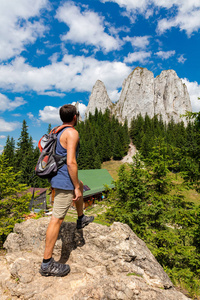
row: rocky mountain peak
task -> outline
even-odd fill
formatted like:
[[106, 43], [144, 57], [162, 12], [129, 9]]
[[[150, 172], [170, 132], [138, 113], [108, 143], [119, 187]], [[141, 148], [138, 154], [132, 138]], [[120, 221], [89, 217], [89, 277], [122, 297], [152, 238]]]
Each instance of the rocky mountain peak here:
[[93, 115], [95, 113], [95, 109], [101, 110], [104, 113], [107, 108], [111, 110], [113, 106], [113, 105], [109, 97], [105, 86], [103, 82], [99, 80], [98, 79], [93, 87], [92, 92], [90, 96], [88, 105], [86, 111], [86, 118], [89, 114], [90, 111]]
[[[181, 120], [180, 115], [185, 114], [186, 111], [192, 111], [192, 109], [188, 91], [186, 86], [178, 76], [174, 70], [165, 70], [167, 71], [162, 71], [160, 75], [155, 78], [154, 85], [154, 94], [155, 92], [154, 100], [155, 114], [161, 114], [165, 122], [168, 122], [173, 117], [174, 121], [177, 122]], [[182, 118], [183, 121], [186, 122], [186, 118]]]
[[116, 112], [119, 119], [123, 122], [127, 116], [128, 123], [130, 124], [131, 119], [141, 113], [144, 117], [146, 113], [151, 117], [155, 116], [154, 115], [154, 104], [153, 106], [154, 98], [154, 76], [152, 72], [144, 68], [137, 67], [128, 77], [128, 78], [124, 80], [121, 93], [120, 98], [116, 106]]
[[116, 104], [113, 104], [109, 98], [104, 83], [98, 80], [94, 86], [90, 97], [87, 109], [87, 116], [90, 111], [93, 115], [96, 108], [104, 112], [106, 108], [109, 108], [114, 115], [118, 117], [121, 122], [124, 122], [126, 117], [127, 118], [129, 126], [133, 117], [136, 117], [139, 113], [144, 117], [147, 113], [151, 119], [155, 115], [161, 115], [164, 122], [168, 123], [173, 118], [175, 122], [183, 120], [186, 124], [186, 119], [181, 116], [187, 111], [192, 111], [189, 95], [186, 86], [178, 76], [174, 70], [165, 70], [161, 72], [161, 74], [154, 78], [154, 74], [146, 68], [137, 67], [132, 72], [123, 82], [121, 94], [119, 100]]

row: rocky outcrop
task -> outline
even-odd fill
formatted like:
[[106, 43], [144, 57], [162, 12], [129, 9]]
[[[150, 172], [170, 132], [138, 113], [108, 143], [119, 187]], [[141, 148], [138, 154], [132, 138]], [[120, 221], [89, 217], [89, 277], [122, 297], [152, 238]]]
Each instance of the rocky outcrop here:
[[168, 123], [173, 118], [175, 122], [183, 120], [186, 124], [186, 119], [181, 116], [187, 111], [192, 111], [189, 95], [186, 86], [178, 76], [174, 70], [169, 70], [161, 72], [161, 74], [155, 78], [152, 72], [144, 68], [137, 67], [128, 77], [128, 78], [124, 80], [119, 101], [115, 104], [112, 104], [107, 94], [105, 86], [102, 82], [98, 81], [93, 88], [87, 109], [87, 117], [90, 111], [93, 115], [96, 108], [104, 112], [106, 108], [109, 108], [114, 115], [122, 122], [127, 118], [129, 127], [133, 117], [136, 117], [139, 113], [144, 117], [147, 113], [151, 119], [155, 115], [161, 115], [164, 122]]
[[15, 225], [14, 233], [9, 234], [4, 246], [7, 250], [6, 257], [0, 257], [0, 294], [3, 300], [7, 299], [33, 299], [38, 300], [49, 299], [60, 300], [65, 299], [70, 300], [91, 300], [95, 299], [108, 300], [126, 299], [145, 300], [149, 299], [162, 300], [186, 300], [188, 298], [174, 288], [169, 278], [142, 240], [137, 237], [134, 233], [127, 225], [119, 223], [114, 223], [109, 227], [93, 223], [82, 230], [77, 231], [75, 223], [63, 223], [60, 232], [54, 251], [54, 257], [65, 263], [67, 262], [71, 268], [70, 274], [63, 278], [43, 277], [38, 272], [42, 259], [44, 248], [45, 233], [49, 222], [49, 218], [43, 218], [36, 220], [30, 219], [20, 224]]
[[113, 104], [110, 99], [107, 92], [106, 88], [103, 82], [99, 80], [97, 80], [92, 90], [89, 101], [86, 111], [86, 117], [88, 117], [90, 111], [94, 116], [95, 110], [96, 108], [104, 113], [107, 108], [111, 110], [112, 110]]
[[[170, 70], [166, 71], [162, 71], [160, 75], [155, 78], [154, 85], [155, 96], [154, 97], [154, 114], [159, 115], [161, 114], [164, 122], [168, 122], [173, 117], [174, 121], [176, 122], [180, 121], [180, 115], [184, 115], [186, 111], [192, 111], [191, 103], [190, 100], [186, 85], [182, 81], [177, 75], [174, 70]], [[186, 122], [186, 118], [182, 118], [183, 121]]]
[[123, 122], [127, 116], [128, 123], [130, 124], [131, 119], [141, 113], [144, 117], [146, 113], [152, 118], [154, 115], [154, 77], [153, 73], [149, 71], [145, 68], [140, 68], [138, 67], [129, 75], [127, 79], [124, 80], [123, 84], [120, 98], [116, 106], [116, 113], [118, 117]]

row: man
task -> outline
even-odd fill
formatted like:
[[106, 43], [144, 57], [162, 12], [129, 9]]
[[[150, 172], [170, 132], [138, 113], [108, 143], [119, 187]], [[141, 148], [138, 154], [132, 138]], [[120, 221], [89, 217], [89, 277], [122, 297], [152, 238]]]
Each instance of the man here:
[[76, 110], [76, 107], [72, 105], [65, 105], [60, 108], [60, 117], [64, 125], [69, 125], [59, 132], [57, 137], [56, 154], [63, 156], [67, 156], [66, 164], [59, 169], [57, 174], [51, 180], [51, 185], [55, 190], [54, 202], [52, 215], [46, 234], [46, 241], [43, 261], [40, 270], [40, 274], [44, 276], [66, 276], [70, 271], [69, 265], [59, 263], [54, 261], [52, 257], [53, 249], [57, 239], [61, 225], [68, 210], [73, 200], [75, 204], [78, 216], [76, 228], [80, 229], [84, 227], [94, 220], [94, 217], [88, 217], [83, 214], [83, 183], [78, 180], [78, 168], [76, 159], [77, 159], [79, 144], [79, 136], [74, 127], [76, 125], [79, 114]]

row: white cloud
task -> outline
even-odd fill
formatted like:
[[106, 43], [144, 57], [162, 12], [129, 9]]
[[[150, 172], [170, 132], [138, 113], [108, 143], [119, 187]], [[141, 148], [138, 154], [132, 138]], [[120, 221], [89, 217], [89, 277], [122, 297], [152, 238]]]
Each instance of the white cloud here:
[[40, 126], [40, 120], [35, 117], [30, 111], [28, 114], [27, 112], [27, 115], [32, 122], [33, 124], [33, 126]]
[[165, 60], [175, 55], [175, 50], [171, 50], [173, 51], [160, 51], [154, 54], [156, 55], [163, 60]]
[[183, 64], [187, 59], [185, 58], [183, 54], [179, 56], [177, 60], [178, 60], [178, 62]]
[[82, 103], [79, 103], [79, 111], [82, 119], [84, 119], [87, 106]]
[[[60, 107], [46, 106], [45, 106], [43, 110], [39, 110], [39, 114], [40, 120], [46, 123], [50, 123], [51, 124], [57, 125], [62, 123], [60, 119], [59, 112]], [[79, 103], [78, 109], [82, 119], [83, 120], [85, 115], [86, 107], [87, 106], [80, 102]], [[76, 103], [77, 102], [73, 102], [72, 105], [75, 105]]]
[[67, 95], [65, 93], [61, 93], [53, 91], [48, 91], [46, 92], [41, 92], [40, 95], [47, 95], [51, 97], [58, 97], [62, 98]]
[[28, 114], [27, 112], [27, 117], [28, 115], [29, 119], [33, 119], [34, 117], [34, 116], [30, 111]]
[[200, 110], [200, 100], [198, 100], [198, 97], [200, 97], [200, 84], [199, 84], [195, 81], [196, 82], [191, 82], [186, 78], [182, 79], [182, 80], [186, 85], [189, 93], [192, 106], [192, 111], [195, 112], [199, 112]]
[[132, 46], [138, 48], [144, 49], [148, 46], [150, 42], [149, 43], [150, 36], [140, 36], [130, 37], [128, 36], [123, 39], [123, 40], [127, 42], [131, 42]]
[[144, 12], [146, 8], [147, 4], [148, 1], [146, 0], [133, 0], [135, 1], [131, 0], [102, 0], [102, 2], [113, 2], [117, 3], [120, 7], [123, 7], [127, 9], [127, 11], [137, 11]]
[[21, 117], [21, 114], [12, 114], [12, 116], [17, 117]]
[[124, 78], [128, 76], [132, 70], [124, 63], [119, 62], [99, 61], [94, 58], [81, 56], [65, 55], [62, 61], [53, 63], [44, 67], [39, 68], [33, 67], [26, 63], [22, 57], [18, 57], [9, 64], [0, 65], [0, 88], [8, 90], [9, 89], [13, 92], [21, 92], [33, 90], [38, 93], [54, 91], [65, 92], [75, 89], [77, 91], [88, 91], [90, 92], [94, 84], [98, 79], [103, 81], [109, 90], [114, 90], [121, 87]]
[[17, 128], [18, 128], [22, 125], [18, 122], [8, 122], [6, 121], [2, 118], [0, 118], [0, 132], [10, 132], [16, 129]]
[[25, 104], [27, 102], [21, 97], [15, 97], [15, 99], [16, 100], [12, 101], [6, 96], [0, 93], [0, 111], [5, 112], [3, 111], [9, 110], [7, 111], [11, 111], [20, 106]]
[[173, 27], [179, 27], [181, 31], [182, 30], [185, 30], [189, 36], [194, 32], [199, 30], [200, 28], [200, 17], [199, 19], [200, 13], [200, 9], [199, 9], [197, 10], [196, 10], [184, 13], [180, 12], [179, 13], [175, 18], [167, 19], [162, 19], [158, 24], [158, 32], [161, 33], [165, 32], [167, 30], [172, 28]]
[[128, 57], [125, 57], [124, 62], [128, 63], [137, 62], [144, 63], [148, 60], [147, 59], [151, 57], [151, 52], [140, 51], [138, 52], [130, 53], [129, 52]]
[[145, 18], [149, 18], [149, 16], [152, 16], [154, 12], [161, 8], [164, 8], [168, 10], [168, 18], [159, 19], [158, 24], [157, 31], [161, 34], [167, 30], [171, 29], [173, 27], [177, 27], [181, 30], [185, 30], [189, 37], [193, 32], [200, 30], [200, 1], [198, 0], [147, 0], [102, 0], [102, 2], [113, 2], [117, 3], [120, 7], [124, 7], [126, 10], [126, 14], [124, 11], [123, 15], [129, 17], [131, 22], [135, 22], [136, 18], [137, 18], [138, 14], [143, 14]]
[[49, 60], [52, 64], [57, 62], [60, 55], [60, 53], [56, 52], [52, 54], [53, 55], [48, 58]]
[[87, 55], [89, 52], [89, 50], [87, 49], [82, 49], [81, 51], [85, 54]]
[[42, 36], [46, 28], [42, 23], [42, 21], [35, 21], [30, 19], [40, 15], [41, 9], [47, 7], [48, 3], [48, 0], [19, 0], [15, 1], [11, 0], [0, 0], [0, 7], [1, 5], [0, 14], [0, 41], [1, 39], [0, 48], [0, 60], [6, 60], [19, 54], [25, 49], [25, 45], [32, 43], [40, 36]]
[[58, 8], [56, 16], [59, 21], [65, 23], [69, 26], [69, 30], [66, 34], [62, 36], [62, 41], [70, 41], [74, 43], [80, 43], [88, 45], [92, 45], [106, 52], [120, 48], [120, 43], [119, 39], [114, 37], [107, 34], [104, 29], [105, 29], [104, 18], [100, 16], [96, 13], [90, 10], [86, 9], [83, 11], [81, 11], [80, 7], [76, 6], [73, 2], [67, 2], [62, 6]]
[[[80, 102], [78, 102], [78, 110], [80, 114], [82, 121], [84, 119], [87, 106]], [[75, 105], [76, 103], [77, 102], [73, 102], [72, 105]]]
[[162, 19], [158, 22], [158, 28], [157, 28], [159, 33], [162, 33], [169, 29], [173, 27], [179, 27], [181, 31], [182, 30], [185, 30], [188, 36], [189, 36], [194, 32], [199, 30], [200, 26], [200, 17], [199, 19], [200, 11], [200, 1], [198, 0], [190, 0], [192, 1], [184, 0], [173, 0], [169, 1], [161, 0], [163, 1], [158, 0], [154, 0], [154, 3], [159, 6], [168, 9], [172, 9], [173, 6], [175, 6], [177, 10], [177, 14], [174, 16], [170, 18], [166, 18]]
[[3, 139], [7, 137], [4, 135], [0, 135], [0, 139]]
[[120, 97], [121, 91], [119, 92], [118, 90], [110, 91], [108, 89], [108, 94], [111, 101], [114, 102], [118, 101]]
[[45, 54], [45, 53], [44, 49], [40, 50], [41, 49], [37, 49], [36, 52], [37, 55], [40, 56]]
[[53, 124], [60, 124], [61, 122], [59, 114], [59, 108], [54, 107], [50, 106], [45, 106], [43, 110], [39, 110], [39, 114], [40, 120], [46, 123]]

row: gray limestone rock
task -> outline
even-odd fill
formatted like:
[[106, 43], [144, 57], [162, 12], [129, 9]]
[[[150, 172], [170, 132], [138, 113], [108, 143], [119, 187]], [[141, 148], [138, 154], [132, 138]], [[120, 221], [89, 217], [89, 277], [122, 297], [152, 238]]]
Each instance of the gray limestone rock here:
[[90, 111], [93, 115], [96, 108], [104, 112], [108, 107], [114, 115], [123, 123], [127, 117], [129, 127], [133, 117], [135, 117], [140, 113], [143, 117], [147, 114], [151, 118], [155, 115], [159, 116], [162, 115], [163, 121], [167, 123], [173, 118], [176, 123], [182, 120], [186, 124], [186, 118], [180, 116], [188, 111], [192, 111], [189, 95], [186, 86], [178, 76], [174, 70], [169, 70], [161, 72], [161, 74], [155, 78], [152, 72], [144, 68], [137, 67], [128, 77], [128, 78], [124, 80], [119, 101], [115, 104], [112, 103], [109, 98], [104, 84], [98, 80], [93, 88], [87, 109], [86, 116], [88, 116]]
[[[168, 70], [166, 71], [162, 71], [160, 75], [155, 78], [155, 92], [154, 105], [155, 109], [154, 113], [157, 115], [162, 115], [163, 121], [167, 123], [173, 118], [176, 123], [181, 120], [181, 115], [185, 114], [186, 111], [192, 111], [191, 104], [189, 96], [186, 85], [182, 81], [177, 75], [174, 70]], [[182, 118], [185, 124], [187, 119]]]
[[129, 126], [131, 119], [141, 113], [142, 116], [145, 116], [146, 112], [151, 118], [154, 116], [154, 74], [145, 68], [138, 67], [133, 71], [123, 83], [122, 90], [119, 101], [117, 103], [116, 107], [116, 111], [118, 118], [123, 122], [127, 116]]
[[45, 233], [50, 218], [41, 218], [37, 220], [28, 220], [15, 226], [14, 233], [9, 235], [4, 245], [7, 250], [6, 256], [0, 258], [0, 295], [7, 295], [5, 299], [48, 299], [59, 300], [63, 299], [72, 300], [90, 300], [97, 299], [102, 300], [119, 299], [130, 300], [134, 299], [139, 300], [153, 299], [158, 300], [186, 300], [188, 298], [174, 288], [172, 283], [167, 275], [146, 246], [144, 242], [136, 236], [129, 226], [121, 223], [114, 223], [109, 227], [93, 223], [90, 224], [82, 230], [76, 230], [76, 223], [63, 223], [60, 232], [54, 251], [54, 258], [62, 262], [70, 264], [71, 270], [69, 275], [61, 278], [49, 277], [42, 277], [38, 272], [41, 262], [44, 249]]
[[113, 106], [113, 104], [108, 96], [106, 88], [103, 82], [99, 80], [97, 80], [92, 90], [89, 101], [86, 111], [86, 117], [88, 117], [90, 111], [94, 116], [95, 110], [96, 108], [103, 113], [104, 113], [107, 108], [111, 110]]

